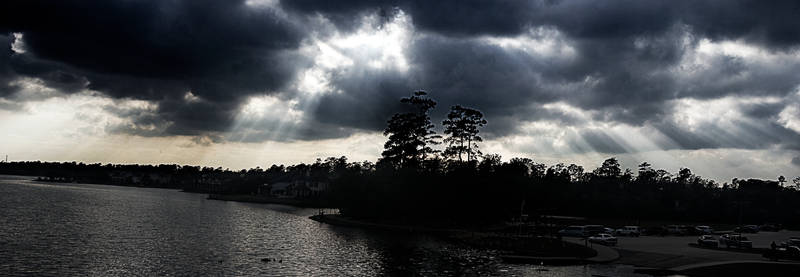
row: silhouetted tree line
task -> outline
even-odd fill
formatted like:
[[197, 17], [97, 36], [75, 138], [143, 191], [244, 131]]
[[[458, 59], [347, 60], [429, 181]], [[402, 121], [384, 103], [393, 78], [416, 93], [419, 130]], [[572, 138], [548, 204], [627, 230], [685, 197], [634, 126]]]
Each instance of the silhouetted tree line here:
[[579, 165], [561, 163], [549, 166], [524, 158], [516, 158], [501, 163], [499, 155], [487, 155], [480, 161], [463, 162], [433, 158], [424, 161], [423, 166], [395, 168], [386, 166], [370, 167], [355, 163], [348, 164], [332, 184], [331, 198], [334, 206], [339, 208], [342, 214], [355, 217], [415, 221], [434, 221], [487, 223], [508, 219], [525, 214], [533, 217], [546, 214], [554, 214], [627, 219], [631, 221], [653, 219], [762, 224], [770, 221], [800, 227], [800, 192], [796, 186], [781, 186], [778, 181], [752, 179], [742, 180], [735, 179], [730, 183], [720, 184], [693, 174], [689, 168], [683, 168], [676, 173], [653, 169], [647, 162], [640, 164], [638, 172], [622, 170], [615, 158], [609, 158], [600, 167], [587, 172]]
[[[268, 184], [300, 180], [330, 183], [328, 191], [317, 199], [349, 216], [382, 220], [435, 223], [490, 223], [525, 215], [532, 217], [545, 214], [554, 214], [626, 219], [632, 221], [648, 219], [683, 220], [758, 224], [770, 221], [800, 228], [800, 177], [793, 179], [790, 185], [782, 175], [776, 181], [752, 179], [734, 179], [729, 183], [720, 184], [693, 174], [687, 167], [673, 174], [643, 161], [635, 171], [622, 168], [616, 158], [608, 158], [596, 169], [589, 171], [578, 165], [560, 163], [550, 166], [525, 158], [513, 158], [505, 162], [496, 154], [483, 155], [479, 150], [479, 129], [488, 123], [480, 111], [457, 105], [452, 107], [443, 124], [445, 137], [436, 134], [428, 113], [437, 105], [423, 90], [401, 100], [407, 107], [407, 111], [394, 115], [388, 122], [384, 134], [388, 137], [382, 156], [377, 162], [348, 162], [346, 157], [331, 157], [311, 164], [283, 165], [236, 171], [220, 168], [173, 165], [127, 165], [42, 162], [0, 162], [0, 174], [40, 176], [45, 181], [74, 182], [176, 188], [197, 192], [241, 194], [257, 194]], [[433, 147], [445, 143], [442, 152]]]
[[776, 222], [797, 226], [800, 219], [800, 178], [795, 179], [795, 186], [784, 186], [785, 179], [782, 175], [777, 182], [753, 179], [732, 181], [721, 185], [692, 173], [690, 169], [684, 167], [674, 174], [643, 162], [636, 172], [622, 168], [616, 158], [608, 158], [596, 169], [589, 171], [578, 165], [561, 163], [549, 166], [526, 158], [515, 158], [503, 163], [498, 155], [480, 155], [478, 142], [482, 141], [478, 129], [488, 123], [479, 111], [457, 105], [452, 107], [443, 124], [445, 149], [440, 152], [431, 147], [441, 143], [428, 114], [437, 105], [425, 92], [419, 91], [400, 101], [408, 105], [408, 111], [397, 114], [390, 119], [384, 133], [388, 138], [381, 158], [374, 168], [349, 163], [332, 185], [331, 201], [345, 215], [364, 218], [435, 222], [488, 223], [524, 215], [562, 214], [635, 220], [654, 219], [753, 223]]

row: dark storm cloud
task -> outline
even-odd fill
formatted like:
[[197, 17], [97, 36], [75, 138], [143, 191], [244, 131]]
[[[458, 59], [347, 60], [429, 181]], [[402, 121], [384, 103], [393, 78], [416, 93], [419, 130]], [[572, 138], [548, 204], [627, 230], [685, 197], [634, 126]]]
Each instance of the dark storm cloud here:
[[0, 98], [4, 98], [12, 94], [19, 89], [10, 84], [15, 78], [13, 71], [10, 66], [10, 59], [13, 53], [11, 45], [15, 39], [11, 36], [0, 33], [0, 45], [2, 45], [2, 48], [0, 48]]
[[[412, 65], [410, 73], [392, 72], [370, 75], [337, 74], [331, 83], [349, 93], [326, 96], [326, 104], [318, 109], [319, 117], [329, 121], [337, 121], [352, 127], [380, 130], [393, 110], [385, 109], [416, 88], [425, 88], [441, 104], [435, 112], [435, 118], [442, 118], [450, 106], [457, 104], [479, 108], [489, 119], [498, 118], [507, 124], [490, 124], [486, 130], [492, 137], [514, 133], [517, 125], [525, 121], [552, 120], [573, 124], [581, 123], [566, 114], [551, 110], [543, 111], [538, 105], [560, 101], [585, 109], [602, 111], [594, 114], [597, 120], [622, 122], [639, 125], [650, 119], [662, 116], [668, 109], [664, 102], [675, 98], [675, 80], [662, 71], [660, 66], [674, 64], [680, 55], [675, 53], [679, 47], [674, 41], [667, 46], [644, 47], [642, 51], [633, 49], [633, 39], [619, 42], [613, 40], [583, 44], [579, 50], [580, 55], [567, 62], [544, 56], [533, 56], [521, 50], [505, 49], [478, 39], [458, 38], [430, 35], [414, 41], [410, 47], [409, 56]], [[347, 117], [341, 110], [348, 110], [361, 121], [339, 121]], [[597, 80], [597, 84], [590, 87], [581, 84], [589, 76]], [[368, 101], [366, 105], [356, 105], [358, 101]], [[604, 46], [607, 50], [591, 49]]]
[[253, 57], [257, 54], [272, 50], [297, 47], [299, 36], [295, 28], [267, 10], [252, 10], [243, 5], [243, 1], [205, 1], [12, 1], [4, 7], [3, 26], [9, 31], [24, 33], [26, 46], [39, 57], [63, 62], [88, 71], [139, 76], [178, 79], [215, 73], [216, 66], [226, 66], [230, 70], [251, 68], [244, 57]]
[[[294, 75], [294, 67], [303, 60], [286, 53], [297, 48], [303, 35], [299, 27], [281, 17], [272, 9], [250, 9], [241, 1], [5, 1], [0, 10], [0, 31], [23, 33], [26, 53], [18, 55], [5, 50], [1, 61], [3, 81], [21, 76], [40, 78], [48, 86], [67, 93], [85, 88], [94, 89], [112, 97], [150, 100], [160, 104], [156, 116], [169, 125], [161, 135], [182, 134], [199, 134], [224, 130], [230, 125], [232, 116], [247, 96], [254, 93], [264, 93], [282, 88]], [[184, 101], [183, 96], [189, 91], [204, 101], [191, 103]], [[3, 93], [13, 93], [14, 89], [4, 88]], [[5, 35], [4, 47], [11, 44]], [[147, 121], [147, 117], [135, 119]]]
[[[336, 32], [346, 34], [360, 28], [364, 15], [376, 15], [382, 24], [407, 14], [417, 32], [405, 52], [410, 67], [407, 72], [388, 68], [375, 69], [358, 62], [351, 69], [330, 69], [328, 78], [333, 90], [308, 103], [310, 108], [289, 138], [273, 133], [282, 123], [271, 121], [251, 124], [250, 133], [234, 134], [226, 139], [243, 141], [339, 138], [362, 130], [380, 131], [390, 115], [402, 109], [397, 100], [420, 88], [428, 91], [440, 104], [433, 114], [437, 125], [452, 104], [480, 108], [491, 122], [484, 131], [488, 138], [514, 134], [527, 122], [545, 120], [580, 127], [587, 119], [557, 108], [544, 109], [543, 105], [560, 102], [579, 109], [596, 121], [655, 127], [671, 140], [671, 147], [694, 149], [726, 147], [761, 148], [776, 144], [791, 148], [798, 133], [771, 122], [786, 104], [757, 104], [742, 107], [745, 118], [735, 131], [711, 124], [702, 134], [663, 120], [674, 114], [673, 100], [684, 98], [713, 99], [727, 96], [784, 98], [797, 87], [797, 61], [754, 63], [729, 55], [717, 55], [704, 60], [706, 68], [694, 72], [680, 64], [701, 41], [740, 40], [763, 48], [766, 54], [792, 55], [800, 42], [800, 3], [796, 1], [593, 1], [589, 0], [475, 1], [418, 1], [388, 0], [316, 1], [304, 0], [282, 1], [277, 8], [251, 8], [237, 1], [5, 1], [0, 8], [0, 44], [0, 98], [9, 99], [20, 89], [9, 84], [21, 77], [33, 77], [65, 94], [87, 87], [114, 98], [147, 100], [158, 104], [154, 110], [115, 111], [132, 122], [112, 130], [147, 136], [183, 135], [219, 137], [233, 125], [241, 105], [249, 96], [286, 90], [288, 98], [297, 97], [288, 82], [314, 62], [295, 51], [311, 36], [327, 37]], [[487, 37], [519, 37], [558, 42], [554, 50], [569, 50], [575, 53], [533, 53], [489, 43]], [[612, 153], [625, 151], [625, 147], [603, 132], [588, 131], [577, 134], [594, 150]], [[24, 34], [25, 54], [11, 51], [12, 32]], [[333, 27], [313, 22], [318, 15], [331, 20]]]
[[765, 118], [769, 118], [777, 116], [781, 111], [785, 105], [785, 103], [754, 103], [750, 104], [746, 104], [741, 106], [741, 111], [748, 117], [760, 119]]
[[558, 98], [553, 91], [541, 88], [536, 75], [542, 68], [546, 68], [546, 60], [537, 59], [516, 51], [504, 51], [500, 47], [471, 40], [452, 40], [440, 37], [431, 37], [417, 41], [412, 48], [412, 58], [419, 71], [415, 77], [446, 104], [455, 103], [471, 106], [481, 106], [489, 113], [500, 116], [514, 112], [517, 107], [533, 102], [548, 103]]
[[[798, 43], [794, 37], [764, 36], [765, 32], [776, 34], [794, 25], [795, 4], [787, 2], [768, 4], [750, 1], [727, 1], [723, 3], [697, 3], [693, 1], [626, 1], [616, 2], [580, 1], [508, 1], [492, 2], [490, 9], [481, 5], [489, 2], [473, 3], [439, 1], [429, 5], [412, 1], [390, 2], [407, 12], [418, 29], [427, 31], [428, 35], [414, 42], [409, 52], [413, 62], [410, 83], [417, 87], [428, 89], [440, 103], [439, 117], [454, 103], [477, 107], [486, 113], [488, 118], [498, 118], [501, 124], [489, 127], [491, 133], [501, 135], [513, 133], [518, 126], [526, 121], [553, 120], [552, 116], [539, 111], [535, 105], [560, 101], [592, 112], [594, 120], [641, 125], [650, 124], [672, 114], [671, 101], [680, 98], [713, 99], [729, 95], [748, 97], [773, 96], [784, 97], [798, 85], [795, 75], [799, 65], [748, 64], [740, 58], [724, 55], [713, 57], [707, 69], [687, 77], [676, 75], [675, 69], [683, 70], [680, 64], [687, 52], [697, 46], [700, 39], [741, 39], [767, 47], [769, 51], [786, 51]], [[544, 26], [564, 33], [576, 49], [576, 58], [568, 61], [547, 60], [495, 46], [469, 36], [482, 35], [524, 35], [530, 26]], [[303, 5], [304, 1], [292, 1], [291, 8], [327, 14], [375, 8], [360, 1], [339, 3], [335, 6]], [[742, 140], [721, 144], [711, 139], [703, 139], [681, 129], [686, 138], [676, 138], [688, 147], [763, 147], [768, 144]], [[408, 93], [404, 90], [387, 92], [388, 88], [330, 96], [363, 99], [373, 95], [391, 95], [396, 99]], [[739, 20], [737, 15], [747, 11], [752, 5], [759, 5], [758, 15], [749, 14], [728, 30], [708, 25]], [[333, 112], [350, 105], [337, 106], [335, 99], [319, 114], [330, 121], [338, 121]], [[386, 116], [351, 126], [379, 130]], [[340, 78], [331, 82], [338, 87], [352, 87], [351, 83], [364, 81], [364, 78]], [[754, 109], [743, 112], [748, 116], [762, 116], [768, 108]], [[622, 150], [603, 143], [594, 145], [610, 151]], [[730, 10], [737, 13], [714, 12], [717, 6]], [[595, 83], [581, 88], [580, 83], [589, 78]], [[792, 134], [790, 130], [783, 129], [775, 132]], [[558, 90], [559, 86], [574, 87], [570, 89]], [[783, 106], [776, 104], [770, 107], [778, 110]], [[768, 143], [781, 141], [769, 138]], [[361, 113], [361, 108], [349, 108]], [[588, 135], [591, 140], [600, 136]], [[506, 12], [481, 12], [485, 10]]]
[[55, 89], [63, 93], [72, 93], [82, 89], [87, 85], [88, 81], [85, 77], [75, 72], [70, 67], [58, 62], [40, 59], [26, 55], [11, 55], [9, 61], [9, 65], [13, 70], [13, 76], [17, 77], [22, 76], [35, 77], [43, 83], [47, 87]]
[[688, 97], [702, 99], [713, 99], [728, 95], [747, 96], [785, 96], [793, 91], [798, 84], [795, 72], [800, 69], [800, 64], [788, 62], [789, 63], [745, 64], [740, 57], [722, 56], [710, 58], [708, 69], [701, 72], [694, 72], [676, 91], [676, 97]]
[[539, 66], [543, 67], [546, 61], [533, 59], [522, 52], [507, 52], [496, 46], [465, 39], [452, 40], [442, 37], [432, 36], [416, 40], [409, 48], [409, 61], [413, 66], [406, 73], [395, 70], [361, 71], [350, 71], [334, 74], [331, 82], [336, 88], [348, 92], [343, 94], [329, 94], [323, 97], [314, 117], [323, 122], [370, 130], [381, 130], [390, 116], [403, 109], [398, 100], [409, 95], [412, 90], [424, 89], [439, 103], [434, 112], [434, 120], [440, 121], [452, 105], [456, 104], [480, 108], [493, 122], [488, 125], [488, 133], [496, 135], [506, 135], [517, 127], [503, 123], [503, 118], [516, 117], [513, 121], [518, 121], [521, 115], [526, 120], [539, 119], [536, 114], [553, 118], [557, 117], [540, 110], [529, 111], [531, 103], [547, 103], [558, 99], [557, 92], [539, 87], [536, 75]]
[[706, 123], [696, 126], [694, 130], [690, 130], [687, 126], [681, 126], [673, 122], [662, 122], [652, 125], [668, 139], [667, 141], [655, 141], [662, 145], [662, 149], [688, 149], [692, 150], [710, 148], [728, 148], [761, 149], [776, 145], [789, 150], [800, 150], [800, 134], [767, 120], [735, 120], [731, 126], [722, 126], [712, 123]]
[[365, 10], [384, 9], [388, 7], [398, 7], [412, 15], [416, 27], [420, 29], [451, 36], [494, 35], [514, 35], [525, 31], [529, 26], [548, 25], [555, 25], [580, 36], [616, 36], [634, 32], [640, 32], [666, 28], [674, 18], [670, 18], [670, 5], [664, 2], [624, 1], [616, 3], [608, 3], [592, 1], [560, 1], [556, 0], [534, 1], [518, 1], [512, 0], [492, 1], [470, 0], [418, 1], [412, 0], [408, 1], [398, 0], [368, 1], [359, 0], [330, 2], [330, 1], [301, 0], [297, 1], [285, 1], [284, 5], [290, 9], [308, 13], [320, 13], [343, 19], [345, 14], [354, 14]]
[[800, 2], [791, 0], [775, 1], [742, 0], [736, 1], [718, 0], [714, 1], [690, 1], [683, 5], [686, 9], [695, 8], [694, 12], [684, 14], [681, 19], [692, 26], [697, 32], [713, 39], [730, 39], [741, 38], [760, 43], [771, 48], [783, 49], [796, 47], [800, 40], [800, 21], [796, 20], [800, 12]]
[[362, 0], [340, 1], [294, 0], [281, 3], [289, 9], [309, 13], [319, 13], [339, 17], [364, 11], [392, 7], [398, 7], [411, 14], [417, 28], [441, 34], [466, 36], [487, 34], [498, 35], [512, 35], [521, 33], [531, 26], [555, 26], [575, 37], [590, 39], [604, 39], [662, 33], [678, 22], [690, 25], [697, 34], [714, 39], [729, 39], [744, 38], [777, 48], [792, 47], [800, 43], [800, 23], [796, 18], [800, 13], [800, 2], [789, 0], [768, 1], [750, 0], [669, 1], [663, 0], [646, 1], [630, 0], [619, 1], [565, 0], [504, 0], [500, 1], [460, 0], [427, 1], [423, 0], [386, 0], [372, 1]]
[[392, 70], [386, 71], [362, 71], [349, 74], [336, 74], [331, 82], [335, 84], [337, 88], [347, 92], [342, 94], [330, 94], [322, 96], [319, 100], [319, 105], [314, 111], [313, 119], [322, 123], [371, 130], [380, 130], [384, 128], [386, 122], [394, 113], [402, 111], [403, 107], [399, 102], [400, 98], [409, 96], [411, 91], [421, 89], [412, 87], [400, 73]]
[[692, 129], [679, 125], [674, 122], [657, 122], [638, 133], [651, 141], [654, 146], [639, 145], [634, 142], [630, 142], [621, 136], [630, 136], [626, 134], [602, 129], [586, 129], [575, 132], [566, 132], [567, 145], [576, 153], [597, 152], [611, 154], [633, 153], [639, 151], [662, 150], [692, 150], [725, 148], [748, 149], [765, 149], [777, 145], [783, 150], [794, 151], [800, 150], [800, 134], [794, 132], [771, 122], [762, 120], [735, 120], [732, 126], [726, 127], [711, 123], [700, 124]]
[[795, 165], [796, 166], [800, 167], [800, 156], [796, 156], [798, 157], [794, 157], [791, 161], [791, 163]]

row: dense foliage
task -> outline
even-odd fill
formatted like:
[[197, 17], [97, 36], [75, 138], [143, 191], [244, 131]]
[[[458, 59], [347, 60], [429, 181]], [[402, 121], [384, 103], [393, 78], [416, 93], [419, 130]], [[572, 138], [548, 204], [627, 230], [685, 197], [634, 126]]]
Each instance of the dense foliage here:
[[477, 134], [480, 132], [479, 128], [487, 124], [487, 120], [483, 119], [483, 114], [477, 110], [463, 107], [459, 105], [454, 105], [443, 122], [444, 130], [444, 134], [448, 136], [444, 140], [448, 147], [443, 152], [444, 156], [450, 158], [458, 158], [459, 161], [463, 161], [463, 155], [466, 155], [467, 161], [471, 161], [481, 155], [478, 143], [482, 141], [482, 137]]
[[[630, 169], [623, 170], [615, 157], [605, 160], [600, 167], [590, 172], [575, 164], [566, 165], [560, 163], [549, 167], [526, 158], [515, 158], [503, 163], [498, 155], [487, 155], [478, 163], [479, 131], [487, 122], [479, 111], [457, 105], [453, 107], [444, 122], [447, 148], [440, 154], [430, 150], [428, 138], [435, 137], [427, 114], [437, 103], [418, 92], [411, 97], [402, 99], [402, 103], [426, 103], [414, 113], [397, 114], [389, 121], [385, 134], [389, 137], [383, 157], [374, 171], [356, 165], [347, 168], [333, 184], [331, 194], [333, 203], [345, 215], [368, 218], [434, 222], [448, 221], [478, 223], [492, 222], [523, 215], [558, 214], [621, 218], [633, 221], [644, 219], [667, 219], [761, 223], [766, 222], [778, 222], [797, 225], [800, 218], [800, 195], [796, 188], [783, 186], [785, 179], [782, 175], [778, 181], [737, 180], [721, 185], [693, 174], [689, 168], [683, 168], [674, 175], [664, 170], [655, 170], [647, 161], [640, 164], [636, 175]], [[405, 149], [415, 154], [407, 158], [415, 163], [391, 163], [386, 167], [384, 162], [397, 160], [389, 149]], [[401, 137], [396, 134], [416, 134]]]
[[521, 215], [557, 214], [626, 219], [632, 222], [648, 219], [683, 220], [758, 224], [768, 222], [776, 222], [797, 226], [800, 219], [800, 193], [797, 186], [781, 186], [779, 182], [753, 179], [732, 181], [721, 185], [693, 174], [685, 167], [675, 174], [643, 166], [635, 176], [627, 169], [624, 174], [615, 158], [610, 158], [592, 172], [585, 172], [581, 166], [560, 164], [548, 166], [522, 158], [514, 158], [507, 162], [500, 162], [496, 155], [479, 162], [466, 162], [431, 160], [423, 168], [396, 170], [386, 169], [366, 170], [356, 165], [348, 166], [345, 173], [334, 183], [332, 196], [343, 214], [360, 217], [427, 221], [436, 220], [453, 220], [461, 222], [488, 222], [507, 219]]

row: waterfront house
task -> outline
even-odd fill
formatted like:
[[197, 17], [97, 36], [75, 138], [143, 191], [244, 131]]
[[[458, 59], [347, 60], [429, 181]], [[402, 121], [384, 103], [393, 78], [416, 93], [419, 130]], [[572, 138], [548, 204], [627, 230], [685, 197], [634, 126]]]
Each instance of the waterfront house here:
[[286, 198], [294, 197], [290, 194], [292, 183], [288, 182], [278, 182], [273, 184], [269, 184], [269, 195], [273, 197]]
[[262, 187], [261, 194], [266, 194], [272, 197], [285, 198], [305, 198], [319, 195], [327, 190], [328, 186], [326, 182], [312, 182], [300, 179], [289, 181], [283, 181], [270, 184], [266, 184]]

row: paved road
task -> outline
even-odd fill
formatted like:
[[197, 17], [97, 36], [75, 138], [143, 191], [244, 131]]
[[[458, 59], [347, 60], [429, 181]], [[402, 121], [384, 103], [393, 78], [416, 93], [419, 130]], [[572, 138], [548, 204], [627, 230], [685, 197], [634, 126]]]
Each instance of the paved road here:
[[620, 258], [619, 252], [611, 247], [606, 246], [598, 244], [590, 243], [581, 238], [575, 238], [570, 237], [566, 238], [562, 238], [566, 241], [577, 244], [590, 246], [592, 248], [597, 252], [597, 256], [586, 259], [584, 260], [593, 263], [606, 263], [611, 262], [616, 260]]

